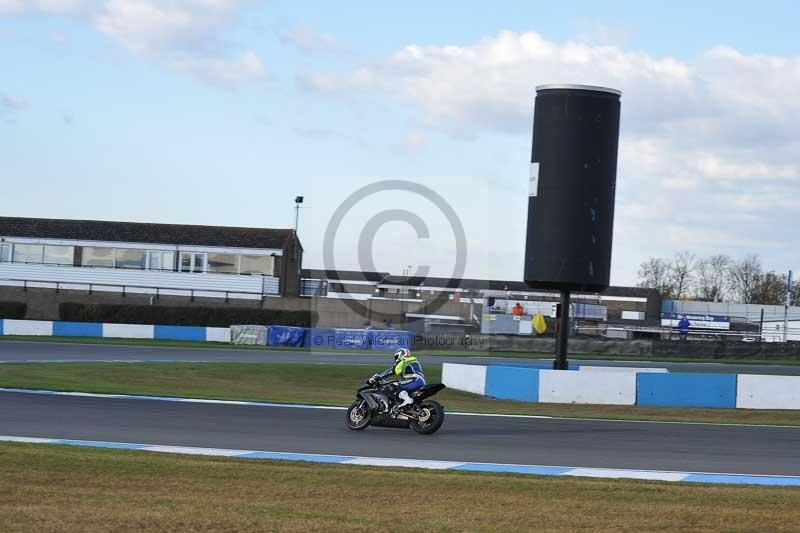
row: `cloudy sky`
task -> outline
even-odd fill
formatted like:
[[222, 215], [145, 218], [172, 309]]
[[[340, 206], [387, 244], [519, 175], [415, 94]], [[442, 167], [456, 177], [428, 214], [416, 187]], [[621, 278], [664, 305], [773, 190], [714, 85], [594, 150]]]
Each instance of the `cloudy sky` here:
[[[800, 10], [788, 1], [735, 6], [729, 2], [505, 2], [404, 2], [382, 8], [379, 2], [305, 2], [241, 0], [0, 0], [0, 211], [3, 215], [277, 227], [294, 225], [293, 197], [305, 195], [299, 231], [306, 250], [305, 267], [323, 267], [323, 235], [338, 207], [360, 187], [391, 179], [423, 184], [451, 206], [467, 240], [465, 276], [521, 280], [534, 86], [547, 83], [607, 85], [624, 91], [612, 283], [635, 284], [638, 265], [649, 256], [669, 256], [682, 249], [701, 255], [758, 253], [772, 270], [800, 269], [800, 232], [795, 228], [800, 206], [800, 41], [796, 37]], [[400, 274], [405, 266], [429, 266], [432, 274], [446, 277], [453, 272], [458, 248], [452, 221], [431, 198], [389, 183], [345, 212], [337, 232], [329, 231], [337, 268], [359, 268], [359, 261]], [[428, 228], [418, 233], [411, 223], [415, 217]]]

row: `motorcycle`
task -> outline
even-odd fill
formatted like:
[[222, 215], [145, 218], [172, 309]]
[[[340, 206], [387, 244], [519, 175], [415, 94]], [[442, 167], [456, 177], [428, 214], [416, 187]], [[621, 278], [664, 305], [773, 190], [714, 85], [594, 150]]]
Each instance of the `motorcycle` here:
[[352, 430], [362, 430], [371, 425], [397, 427], [409, 427], [419, 434], [433, 434], [443, 425], [445, 413], [443, 406], [436, 401], [427, 399], [447, 387], [440, 383], [426, 385], [408, 394], [413, 398], [414, 402], [400, 409], [395, 406], [396, 393], [399, 389], [396, 381], [383, 381], [371, 378], [359, 386], [356, 395], [356, 399], [348, 409], [346, 415], [346, 426]]

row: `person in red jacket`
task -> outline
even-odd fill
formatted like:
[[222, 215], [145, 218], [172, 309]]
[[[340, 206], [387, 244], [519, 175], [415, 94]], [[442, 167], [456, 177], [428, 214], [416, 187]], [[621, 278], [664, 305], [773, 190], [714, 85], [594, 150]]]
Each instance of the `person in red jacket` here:
[[512, 314], [515, 316], [522, 316], [526, 313], [524, 309], [518, 301], [515, 306], [512, 309]]

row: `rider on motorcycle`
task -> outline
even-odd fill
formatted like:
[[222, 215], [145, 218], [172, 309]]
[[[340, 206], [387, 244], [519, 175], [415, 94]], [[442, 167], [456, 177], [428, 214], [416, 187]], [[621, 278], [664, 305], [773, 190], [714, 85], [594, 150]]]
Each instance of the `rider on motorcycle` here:
[[394, 365], [380, 374], [373, 375], [372, 381], [376, 382], [391, 377], [395, 377], [399, 388], [398, 398], [403, 401], [396, 408], [401, 409], [413, 403], [413, 398], [408, 394], [426, 385], [421, 365], [417, 358], [413, 356], [409, 350], [405, 348], [399, 348], [394, 355]]

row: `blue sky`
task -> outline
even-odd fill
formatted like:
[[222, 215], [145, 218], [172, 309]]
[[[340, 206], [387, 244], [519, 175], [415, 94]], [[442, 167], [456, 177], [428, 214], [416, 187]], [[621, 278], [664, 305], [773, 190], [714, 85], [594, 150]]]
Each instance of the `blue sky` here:
[[[800, 205], [800, 168], [796, 160], [800, 130], [800, 109], [794, 88], [800, 85], [800, 42], [795, 37], [800, 8], [787, 1], [737, 6], [727, 2], [451, 2], [398, 4], [213, 0], [0, 0], [0, 172], [4, 215], [278, 227], [292, 226], [294, 195], [307, 197], [300, 228], [308, 267], [322, 267], [322, 237], [335, 208], [361, 185], [398, 178], [424, 184], [448, 200], [463, 224], [468, 244], [465, 276], [521, 279], [533, 87], [543, 82], [603, 83], [623, 90], [623, 119], [612, 282], [633, 285], [638, 265], [650, 255], [665, 256], [686, 249], [698, 255], [759, 253], [767, 267], [782, 271], [795, 267], [800, 236], [793, 228]], [[394, 220], [379, 229], [371, 253], [378, 268], [400, 273], [405, 266], [429, 265], [433, 275], [450, 275], [457, 248], [448, 222], [427, 200], [399, 191], [378, 193], [349, 212], [336, 237], [336, 266], [359, 269], [358, 240], [367, 219], [388, 208], [414, 212], [428, 224], [431, 238], [421, 240], [407, 223]]]

